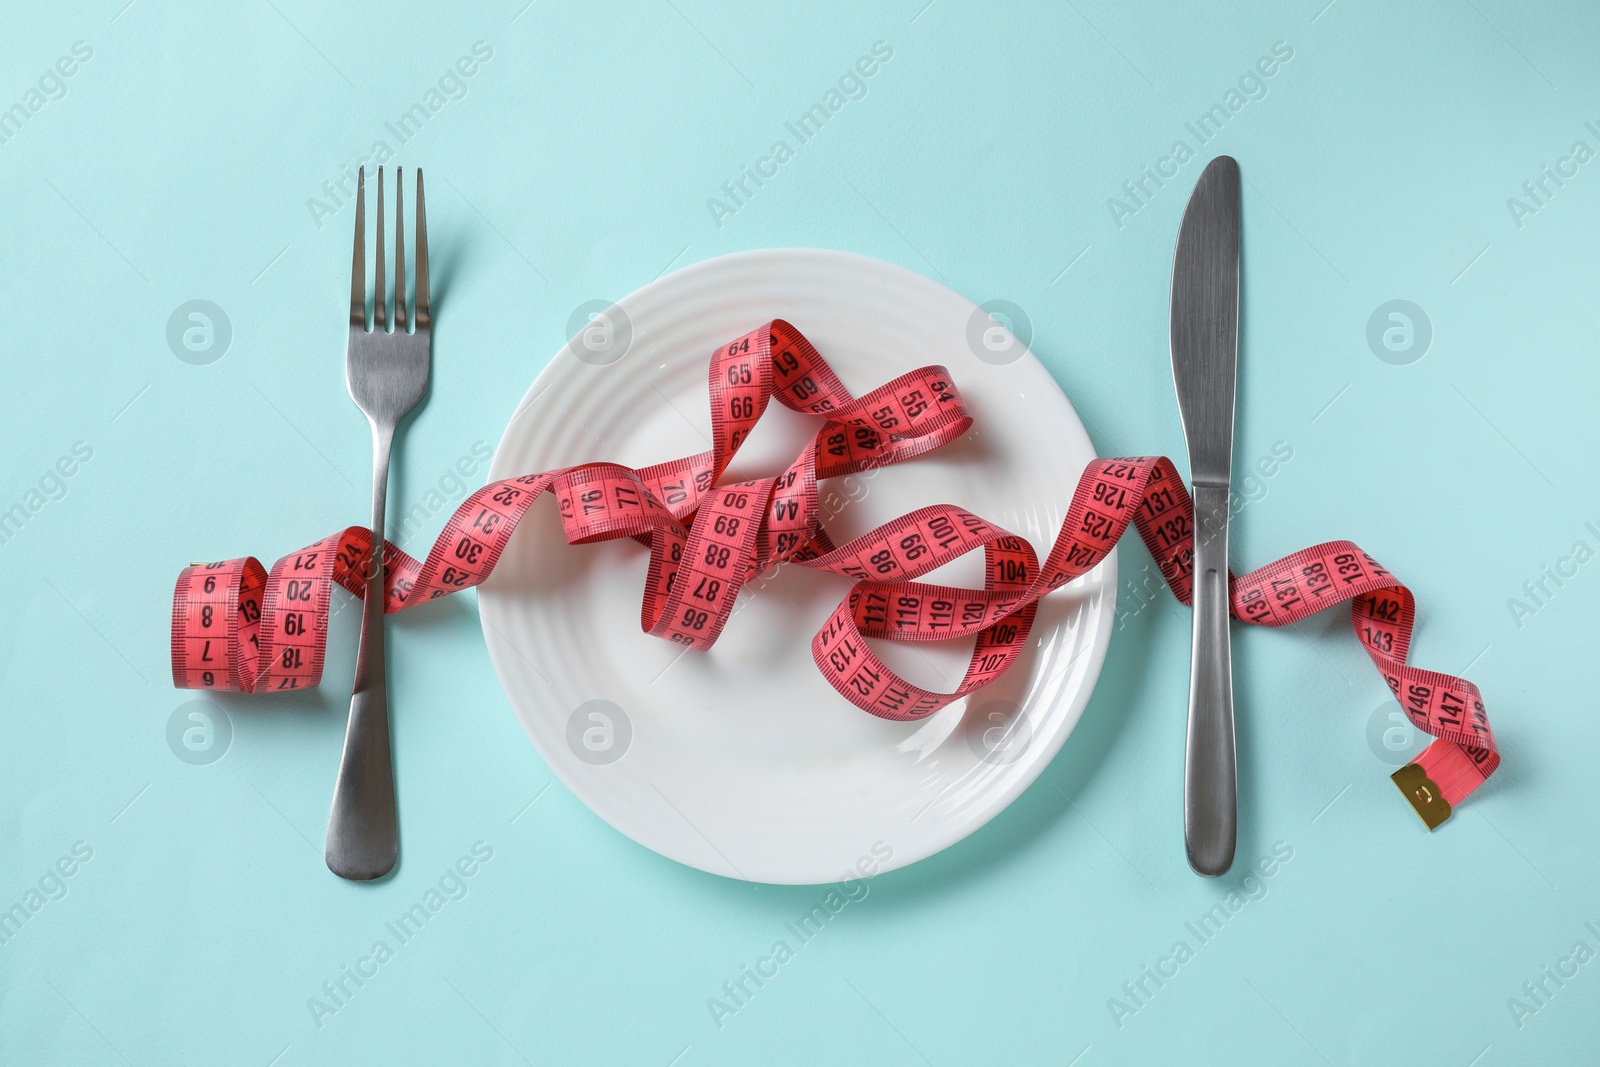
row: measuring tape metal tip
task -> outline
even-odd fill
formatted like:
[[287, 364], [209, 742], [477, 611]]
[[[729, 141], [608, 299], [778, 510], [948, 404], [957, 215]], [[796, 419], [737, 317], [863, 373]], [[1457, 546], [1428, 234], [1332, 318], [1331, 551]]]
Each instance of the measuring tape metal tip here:
[[1445, 799], [1441, 790], [1422, 767], [1415, 763], [1409, 763], [1392, 773], [1391, 778], [1405, 798], [1430, 832], [1449, 819], [1453, 810], [1451, 804]]

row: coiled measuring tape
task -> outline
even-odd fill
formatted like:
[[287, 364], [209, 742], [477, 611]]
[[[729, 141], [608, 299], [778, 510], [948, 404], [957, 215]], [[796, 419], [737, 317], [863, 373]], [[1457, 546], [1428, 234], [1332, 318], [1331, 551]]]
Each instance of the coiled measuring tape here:
[[[917, 720], [997, 679], [1013, 665], [1028, 641], [1039, 598], [1097, 566], [1132, 524], [1179, 602], [1191, 603], [1194, 506], [1172, 462], [1164, 457], [1096, 459], [1083, 470], [1061, 530], [1042, 564], [1030, 542], [956, 506], [920, 508], [836, 548], [819, 522], [818, 481], [894, 464], [940, 447], [964, 434], [973, 421], [945, 368], [914, 370], [858, 398], [851, 395], [813, 346], [789, 322], [775, 320], [716, 350], [709, 365], [713, 449], [639, 470], [612, 463], [590, 463], [493, 482], [474, 492], [458, 507], [423, 561], [384, 541], [386, 612], [391, 613], [479, 584], [489, 576], [522, 516], [542, 493], [555, 494], [569, 545], [632, 537], [650, 550], [640, 625], [649, 634], [699, 650], [714, 644], [745, 580], [773, 565], [788, 562], [849, 577], [856, 583], [811, 641], [813, 659], [834, 690], [865, 712], [896, 721]], [[1467, 680], [1414, 667], [1407, 662], [1416, 615], [1413, 594], [1369, 555], [1348, 541], [1332, 540], [1230, 580], [1232, 615], [1242, 623], [1279, 628], [1348, 601], [1356, 635], [1413, 725], [1437, 740], [1392, 777], [1431, 830], [1496, 769], [1500, 760], [1478, 689]], [[278, 560], [269, 573], [253, 556], [189, 566], [178, 577], [172, 614], [172, 667], [175, 686], [251, 693], [311, 688], [321, 681], [333, 584], [362, 597], [371, 532], [355, 525]], [[773, 399], [823, 422], [810, 445], [778, 476], [718, 485], [729, 463]], [[865, 640], [936, 641], [967, 637], [975, 642], [963, 679], [952, 693], [925, 690], [896, 675]], [[918, 578], [978, 548], [986, 558], [983, 589], [921, 583]]]

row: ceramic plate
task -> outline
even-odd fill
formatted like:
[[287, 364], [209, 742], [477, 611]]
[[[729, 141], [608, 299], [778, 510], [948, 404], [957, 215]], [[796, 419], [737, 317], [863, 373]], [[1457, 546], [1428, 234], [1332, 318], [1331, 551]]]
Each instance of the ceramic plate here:
[[[630, 540], [570, 548], [562, 537], [553, 498], [546, 496], [531, 510], [478, 599], [487, 645], [501, 685], [533, 744], [565, 785], [612, 827], [658, 853], [708, 872], [761, 882], [815, 884], [913, 863], [961, 840], [1010, 804], [1053, 758], [1081, 716], [1105, 656], [1115, 606], [1115, 557], [1042, 601], [1030, 648], [1006, 677], [918, 723], [889, 723], [858, 710], [829, 688], [810, 658], [809, 641], [850, 583], [794, 565], [748, 584], [717, 645], [707, 653], [689, 652], [640, 632], [639, 608], [648, 552]], [[1049, 550], [1092, 446], [1075, 412], [1049, 373], [998, 320], [941, 284], [899, 266], [830, 250], [768, 250], [719, 257], [661, 278], [606, 309], [555, 355], [518, 406], [493, 458], [492, 480], [596, 459], [640, 466], [709, 449], [708, 358], [714, 348], [777, 316], [804, 331], [856, 396], [922, 364], [946, 365], [976, 420], [968, 434], [934, 453], [863, 476], [822, 483], [849, 501], [827, 527], [836, 544], [920, 506], [944, 502], [967, 508]], [[816, 430], [816, 421], [773, 404], [724, 480], [779, 473]], [[970, 640], [935, 644], [874, 643], [884, 661], [914, 683], [948, 692], [957, 685], [970, 652]], [[981, 586], [981, 552], [936, 570], [927, 580]]]

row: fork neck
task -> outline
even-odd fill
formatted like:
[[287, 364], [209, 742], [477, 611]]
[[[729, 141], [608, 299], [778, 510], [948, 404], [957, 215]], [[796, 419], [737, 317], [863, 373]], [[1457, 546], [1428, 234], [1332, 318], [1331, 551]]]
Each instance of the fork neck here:
[[375, 548], [381, 548], [381, 540], [384, 536], [386, 496], [390, 459], [395, 427], [370, 420], [372, 429], [374, 466], [371, 527], [373, 531]]

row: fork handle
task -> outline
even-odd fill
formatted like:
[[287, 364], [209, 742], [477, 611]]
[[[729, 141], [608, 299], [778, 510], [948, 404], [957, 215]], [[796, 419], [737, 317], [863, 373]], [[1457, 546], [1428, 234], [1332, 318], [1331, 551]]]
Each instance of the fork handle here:
[[393, 428], [373, 425], [374, 467], [372, 535], [359, 650], [346, 737], [336, 782], [325, 848], [326, 865], [337, 875], [350, 880], [372, 880], [389, 872], [397, 861], [398, 826], [387, 698], [384, 629], [385, 573], [383, 555], [386, 493]]
[[1237, 786], [1229, 624], [1228, 540], [1229, 488], [1196, 484], [1193, 488], [1195, 521], [1193, 555], [1193, 643], [1185, 774], [1184, 819], [1186, 850], [1190, 865], [1198, 874], [1215, 877], [1227, 872], [1234, 858], [1237, 828]]

